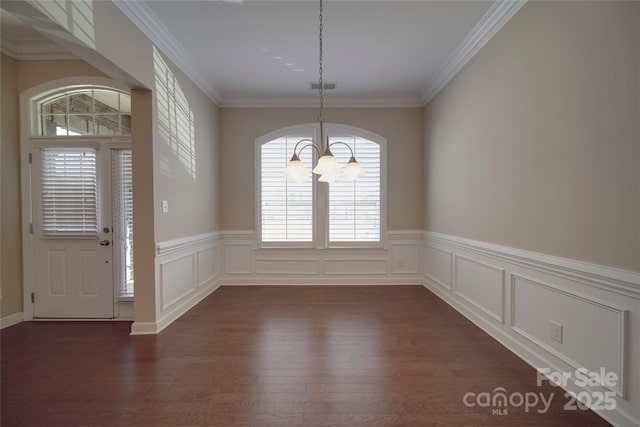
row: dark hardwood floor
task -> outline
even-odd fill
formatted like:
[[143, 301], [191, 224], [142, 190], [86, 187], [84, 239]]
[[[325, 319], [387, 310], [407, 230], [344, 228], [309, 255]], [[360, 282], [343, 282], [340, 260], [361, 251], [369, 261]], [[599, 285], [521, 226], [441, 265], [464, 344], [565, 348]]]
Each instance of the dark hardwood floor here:
[[[596, 426], [609, 425], [591, 411], [564, 411], [564, 391], [547, 385], [536, 387], [536, 371], [421, 286], [331, 287], [222, 287], [157, 336], [129, 337], [130, 322], [26, 322], [1, 331], [1, 426], [109, 426], [427, 426], [492, 425]], [[462, 400], [466, 393], [492, 392], [502, 386], [507, 392], [555, 394], [549, 412], [537, 413], [543, 404], [529, 410], [507, 406], [508, 415], [492, 415], [492, 407], [466, 407]]]

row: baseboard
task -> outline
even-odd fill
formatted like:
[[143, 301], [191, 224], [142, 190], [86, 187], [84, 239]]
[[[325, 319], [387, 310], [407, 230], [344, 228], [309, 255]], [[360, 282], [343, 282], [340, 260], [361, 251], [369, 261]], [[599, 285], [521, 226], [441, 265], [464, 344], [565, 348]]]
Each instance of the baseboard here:
[[17, 324], [22, 322], [23, 320], [23, 312], [19, 312], [0, 318], [0, 329], [3, 329]]
[[130, 335], [150, 335], [158, 333], [157, 322], [136, 322], [134, 321], [131, 326], [131, 330]]
[[222, 286], [321, 286], [378, 286], [401, 285], [420, 285], [423, 279], [417, 275], [399, 278], [387, 277], [382, 278], [378, 277], [368, 278], [343, 276], [339, 277], [298, 278], [278, 277], [258, 277], [240, 278], [226, 277], [222, 282]]

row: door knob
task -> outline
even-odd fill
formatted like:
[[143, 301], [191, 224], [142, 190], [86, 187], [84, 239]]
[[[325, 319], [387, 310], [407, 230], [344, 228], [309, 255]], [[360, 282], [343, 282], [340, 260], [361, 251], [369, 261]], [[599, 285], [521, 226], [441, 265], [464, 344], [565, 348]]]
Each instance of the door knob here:
[[110, 241], [108, 240], [103, 240], [98, 243], [102, 246], [108, 246], [110, 245]]

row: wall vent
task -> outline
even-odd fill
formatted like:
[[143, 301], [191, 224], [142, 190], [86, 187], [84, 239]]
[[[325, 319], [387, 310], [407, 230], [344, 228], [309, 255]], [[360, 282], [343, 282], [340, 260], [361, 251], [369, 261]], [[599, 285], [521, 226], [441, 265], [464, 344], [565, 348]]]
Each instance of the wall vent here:
[[[336, 88], [336, 83], [334, 82], [330, 82], [332, 83], [323, 83], [323, 90], [335, 90]], [[312, 82], [310, 84], [310, 88], [313, 90], [319, 90], [321, 84]]]

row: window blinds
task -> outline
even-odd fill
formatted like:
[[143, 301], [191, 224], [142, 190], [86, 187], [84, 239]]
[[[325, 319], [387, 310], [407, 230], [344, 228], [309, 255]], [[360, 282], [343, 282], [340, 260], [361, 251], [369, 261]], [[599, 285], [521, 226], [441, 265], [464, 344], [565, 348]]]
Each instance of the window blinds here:
[[134, 292], [133, 261], [133, 192], [132, 169], [132, 155], [131, 150], [116, 150], [112, 159], [112, 176], [114, 200], [114, 239], [117, 239], [119, 263], [119, 296], [133, 296]]
[[[302, 183], [288, 182], [285, 178], [283, 173], [292, 154], [295, 144], [303, 138], [309, 138], [309, 136], [290, 136], [276, 139], [261, 145], [261, 183], [260, 187], [261, 195], [260, 201], [261, 205], [261, 238], [263, 242], [311, 242], [313, 238], [313, 189], [311, 181]], [[312, 148], [306, 148], [299, 157], [307, 165], [311, 166], [312, 156]]]
[[[350, 180], [339, 180], [329, 186], [329, 242], [368, 242], [380, 241], [381, 203], [381, 170], [380, 145], [376, 143], [363, 138], [351, 136], [347, 137], [329, 137], [330, 143], [341, 141], [346, 143], [353, 149], [355, 157], [365, 171], [365, 175], [354, 181]], [[341, 144], [337, 144], [332, 147], [332, 152], [341, 165], [346, 165], [350, 156], [349, 150]]]
[[42, 231], [44, 235], [96, 235], [98, 223], [97, 206], [97, 184], [96, 151], [90, 148], [42, 148], [41, 188], [42, 202]]

